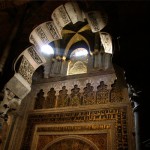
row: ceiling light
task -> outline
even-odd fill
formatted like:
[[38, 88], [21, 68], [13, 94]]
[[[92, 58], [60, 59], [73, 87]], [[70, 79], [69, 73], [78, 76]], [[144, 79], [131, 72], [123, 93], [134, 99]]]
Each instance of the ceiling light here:
[[54, 52], [53, 48], [49, 45], [43, 45], [41, 48], [41, 52], [48, 55], [53, 54], [54, 54]]

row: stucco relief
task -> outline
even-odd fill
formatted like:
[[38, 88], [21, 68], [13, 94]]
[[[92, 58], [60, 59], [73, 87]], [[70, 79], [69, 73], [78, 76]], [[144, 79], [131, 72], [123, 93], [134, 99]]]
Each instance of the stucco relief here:
[[[77, 79], [63, 81], [46, 83], [44, 84], [40, 84], [40, 86], [36, 86], [35, 91], [36, 92], [37, 97], [40, 90], [41, 88], [43, 92], [43, 101], [41, 104], [41, 108], [45, 108], [50, 109], [48, 108], [63, 107], [71, 106], [75, 107], [76, 106], [89, 105], [104, 104], [121, 102], [125, 102], [125, 100], [123, 97], [123, 92], [125, 92], [124, 89], [120, 89], [117, 80], [115, 79], [115, 75], [108, 75], [108, 79], [105, 75], [104, 79], [103, 76], [97, 76], [93, 77], [83, 78], [76, 80]], [[40, 95], [39, 98], [40, 100]], [[37, 100], [36, 98], [35, 101]]]

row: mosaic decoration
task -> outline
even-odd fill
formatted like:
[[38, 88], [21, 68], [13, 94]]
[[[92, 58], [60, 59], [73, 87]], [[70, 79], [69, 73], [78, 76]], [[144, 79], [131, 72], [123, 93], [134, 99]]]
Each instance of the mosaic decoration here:
[[43, 62], [40, 58], [36, 52], [33, 47], [29, 47], [31, 48], [28, 48], [28, 51], [30, 55], [38, 65], [39, 64], [43, 63]]
[[71, 64], [69, 64], [69, 67], [72, 66], [70, 65], [74, 65], [70, 68], [69, 68], [68, 72], [68, 75], [80, 74], [87, 73], [87, 67], [82, 61], [78, 61], [74, 63], [75, 62], [71, 62]]
[[[115, 125], [115, 131], [114, 129], [116, 139], [115, 144], [116, 142], [116, 149], [120, 149], [124, 150], [128, 149], [128, 141], [127, 118], [127, 106], [123, 106], [125, 107], [113, 108], [103, 108], [95, 110], [78, 111], [74, 112], [73, 111], [57, 113], [55, 112], [56, 113], [37, 114], [30, 114], [28, 118], [27, 128], [26, 129], [22, 145], [21, 149], [23, 150], [30, 149], [34, 131], [35, 125], [41, 124], [55, 124], [57, 127], [57, 124], [70, 123], [82, 123], [90, 121], [97, 123], [95, 122], [100, 121], [114, 121]], [[71, 130], [71, 128], [68, 128], [64, 127], [65, 130]], [[75, 130], [78, 128], [74, 128]], [[53, 130], [55, 128], [54, 126]], [[92, 130], [92, 129], [93, 128], [89, 129]], [[63, 130], [64, 129], [60, 130], [63, 131]]]
[[[48, 146], [47, 150], [56, 150], [58, 147], [58, 150], [93, 150], [98, 149], [98, 148], [102, 150], [106, 150], [107, 148], [107, 135], [103, 133], [104, 134], [92, 135], [83, 135], [83, 134], [79, 136], [65, 136], [66, 138], [63, 139], [63, 138], [64, 135], [59, 135], [59, 137], [57, 136], [58, 135], [44, 136], [40, 136], [39, 139], [39, 143], [37, 149], [38, 150], [43, 149], [43, 147], [46, 145], [44, 145], [46, 142], [47, 141], [46, 138], [48, 138], [51, 143], [54, 143]], [[96, 138], [98, 143], [99, 141], [98, 147], [97, 147], [91, 142], [95, 142], [96, 140]], [[58, 139], [59, 139], [60, 136], [62, 139], [56, 142], [52, 142], [54, 141]]]
[[25, 57], [23, 57], [21, 64], [18, 71], [26, 81], [30, 84], [32, 83], [32, 76], [34, 72], [35, 71], [33, 67]]

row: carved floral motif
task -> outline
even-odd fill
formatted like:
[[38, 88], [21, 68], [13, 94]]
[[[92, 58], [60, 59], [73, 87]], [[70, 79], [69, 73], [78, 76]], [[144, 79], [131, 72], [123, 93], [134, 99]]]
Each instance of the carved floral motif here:
[[33, 67], [25, 57], [23, 57], [21, 64], [18, 71], [29, 84], [33, 83], [32, 82], [32, 76], [34, 72], [34, 68]]

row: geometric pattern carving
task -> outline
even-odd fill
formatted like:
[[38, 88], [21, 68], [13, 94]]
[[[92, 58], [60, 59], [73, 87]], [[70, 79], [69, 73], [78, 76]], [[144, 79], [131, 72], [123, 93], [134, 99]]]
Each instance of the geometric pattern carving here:
[[60, 141], [55, 143], [46, 149], [49, 150], [94, 150], [94, 148], [93, 148], [87, 143], [85, 143], [85, 142], [78, 139], [64, 139]]
[[122, 102], [123, 98], [122, 93], [121, 95], [121, 90], [117, 82], [117, 80], [115, 80], [114, 84], [112, 86], [112, 90], [110, 92], [110, 102]]
[[46, 25], [53, 39], [59, 39], [60, 37], [55, 26], [53, 22], [47, 22]]
[[70, 99], [69, 104], [71, 106], [77, 106], [81, 105], [81, 95], [79, 91], [80, 91], [80, 88], [78, 88], [78, 85], [74, 85], [74, 87], [71, 91]]
[[33, 67], [25, 57], [23, 56], [21, 63], [21, 64], [18, 71], [26, 81], [30, 84], [32, 83], [32, 76], [34, 72], [34, 68]]
[[109, 90], [107, 89], [107, 85], [104, 84], [104, 81], [101, 81], [99, 86], [97, 88], [96, 96], [96, 100], [98, 104], [101, 104], [109, 102]]
[[93, 85], [92, 87], [90, 83], [87, 83], [86, 87], [82, 90], [84, 90], [83, 95], [83, 105], [90, 105], [95, 104], [95, 100], [94, 96]]
[[[58, 146], [58, 150], [85, 150], [87, 147], [87, 150], [95, 150], [95, 146], [93, 149], [93, 145], [89, 142], [89, 143], [87, 142], [88, 140], [92, 142], [101, 150], [106, 150], [107, 148], [107, 134], [105, 133], [101, 133], [99, 134], [80, 134], [80, 136], [77, 136], [79, 138], [76, 138], [76, 136], [71, 136], [57, 135], [40, 135], [38, 141], [37, 150], [41, 150], [42, 149], [48, 144], [50, 146], [46, 146], [48, 147], [47, 150], [56, 150]], [[84, 139], [87, 139], [87, 141], [82, 140]], [[49, 143], [51, 142], [52, 144]], [[61, 140], [58, 140], [59, 139]]]
[[[57, 131], [61, 132], [61, 133], [66, 131], [69, 135], [69, 131], [77, 131], [76, 135], [79, 130], [82, 131], [95, 130], [99, 130], [99, 128], [102, 125], [98, 126], [92, 125], [91, 123], [105, 122], [107, 125], [107, 120], [109, 123], [113, 121], [115, 125], [113, 130], [115, 137], [115, 145], [116, 149], [120, 149], [124, 150], [128, 149], [128, 138], [127, 117], [128, 107], [126, 106], [120, 106], [122, 107], [108, 108], [98, 108], [94, 110], [88, 110], [66, 111], [57, 112], [49, 113], [39, 113], [41, 114], [35, 113], [29, 114], [27, 123], [27, 127], [25, 132], [21, 150], [24, 150], [31, 149], [32, 139], [34, 134], [35, 128], [35, 126], [42, 123], [43, 124], [49, 124], [54, 125], [49, 133], [51, 134], [52, 131], [54, 131], [53, 133]], [[76, 127], [72, 128], [72, 126], [68, 127], [66, 127], [67, 123], [74, 125], [74, 123], [78, 124], [78, 127]], [[86, 126], [80, 127], [82, 122], [83, 123], [87, 123], [88, 121], [92, 122]], [[55, 125], [59, 125], [60, 127], [59, 128]], [[101, 143], [103, 143], [103, 140], [101, 140]], [[61, 126], [64, 125], [64, 127]], [[108, 127], [104, 128], [107, 129], [107, 128]], [[104, 124], [103, 127], [105, 126]], [[90, 134], [89, 137], [91, 136]]]
[[[61, 88], [63, 89], [59, 90], [57, 90], [58, 86], [55, 86], [55, 88], [51, 87], [49, 92], [47, 92], [47, 96], [43, 105], [43, 108], [47, 108], [62, 107], [72, 106], [89, 105], [104, 104], [116, 102], [122, 102], [123, 98], [121, 89], [118, 84], [117, 81], [112, 85], [112, 89], [111, 90], [107, 89], [107, 85], [104, 84], [104, 81], [101, 81], [99, 86], [97, 86], [97, 91], [94, 91], [94, 87], [89, 83], [86, 84], [86, 87], [81, 87], [83, 91], [81, 94], [80, 89], [77, 84], [75, 84], [73, 89], [70, 90], [71, 94], [68, 94], [68, 89], [66, 89], [66, 86], [62, 86]], [[59, 86], [64, 85], [65, 84], [60, 84]], [[58, 94], [56, 94], [56, 90], [58, 91]], [[60, 89], [60, 87], [58, 88]]]
[[28, 51], [30, 55], [38, 65], [39, 64], [43, 63], [43, 62], [40, 58], [36, 52], [33, 47], [29, 47], [31, 48], [28, 48]]

